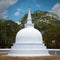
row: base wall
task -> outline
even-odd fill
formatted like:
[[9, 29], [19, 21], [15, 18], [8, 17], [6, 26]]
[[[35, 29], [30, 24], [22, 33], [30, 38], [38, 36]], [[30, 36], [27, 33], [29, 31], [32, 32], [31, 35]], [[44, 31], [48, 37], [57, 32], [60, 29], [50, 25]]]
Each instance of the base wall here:
[[31, 44], [14, 44], [11, 49], [9, 53], [7, 54], [10, 56], [48, 56], [49, 54], [47, 48], [46, 50], [46, 46], [43, 45], [45, 44], [35, 44], [37, 43], [33, 44], [29, 43]]

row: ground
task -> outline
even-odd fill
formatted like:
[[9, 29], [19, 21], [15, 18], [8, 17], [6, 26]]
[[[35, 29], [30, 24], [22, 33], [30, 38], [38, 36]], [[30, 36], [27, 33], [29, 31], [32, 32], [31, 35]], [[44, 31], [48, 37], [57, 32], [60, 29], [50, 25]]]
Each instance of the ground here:
[[26, 57], [28, 56], [24, 57], [17, 57], [7, 56], [7, 54], [0, 54], [0, 60], [60, 60], [60, 55], [56, 55], [46, 56], [42, 56], [34, 57], [30, 56], [32, 57]]

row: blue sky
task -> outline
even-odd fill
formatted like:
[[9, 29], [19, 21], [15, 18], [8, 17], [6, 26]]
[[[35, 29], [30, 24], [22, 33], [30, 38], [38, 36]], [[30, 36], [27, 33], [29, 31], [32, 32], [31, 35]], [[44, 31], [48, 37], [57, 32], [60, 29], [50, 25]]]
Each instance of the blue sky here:
[[59, 16], [60, 16], [60, 0], [0, 0], [0, 18], [5, 19], [13, 20], [17, 22], [18, 21], [24, 16], [24, 13], [25, 15], [28, 11], [28, 7], [30, 6], [31, 10], [31, 12], [34, 12], [36, 10], [47, 11], [51, 11], [55, 13]]

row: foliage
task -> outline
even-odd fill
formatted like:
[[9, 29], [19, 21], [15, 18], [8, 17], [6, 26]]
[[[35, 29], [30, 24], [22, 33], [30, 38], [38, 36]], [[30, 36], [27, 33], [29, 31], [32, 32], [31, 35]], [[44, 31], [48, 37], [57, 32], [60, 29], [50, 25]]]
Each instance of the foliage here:
[[7, 48], [11, 47], [11, 46], [15, 40], [16, 32], [17, 34], [18, 30], [22, 29], [20, 28], [22, 27], [13, 21], [11, 20], [2, 20], [1, 18], [0, 23], [0, 48]]

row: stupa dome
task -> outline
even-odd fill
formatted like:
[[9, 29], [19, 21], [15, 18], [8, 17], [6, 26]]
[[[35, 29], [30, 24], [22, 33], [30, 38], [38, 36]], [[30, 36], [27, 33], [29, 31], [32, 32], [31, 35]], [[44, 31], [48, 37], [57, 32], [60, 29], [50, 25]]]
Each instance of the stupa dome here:
[[16, 43], [42, 43], [42, 36], [40, 32], [41, 31], [39, 31], [36, 29], [32, 27], [33, 28], [29, 27], [27, 28], [22, 29], [17, 33], [16, 38]]
[[42, 43], [42, 36], [40, 32], [39, 30], [38, 32], [38, 30], [34, 28], [34, 24], [32, 22], [31, 14], [30, 9], [29, 7], [28, 17], [27, 18], [27, 23], [25, 24], [25, 28], [20, 30], [17, 34], [16, 37], [16, 43]]

